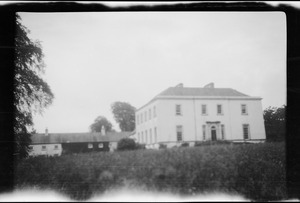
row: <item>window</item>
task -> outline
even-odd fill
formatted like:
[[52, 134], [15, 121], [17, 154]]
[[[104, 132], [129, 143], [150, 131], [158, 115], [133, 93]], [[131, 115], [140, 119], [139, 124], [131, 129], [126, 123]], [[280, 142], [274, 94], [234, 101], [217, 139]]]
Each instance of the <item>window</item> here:
[[222, 109], [222, 105], [217, 105], [217, 114], [223, 114]]
[[244, 139], [249, 139], [250, 135], [249, 128], [249, 124], [243, 124], [243, 133]]
[[222, 123], [221, 128], [222, 141], [223, 140], [225, 139], [225, 127]]
[[93, 144], [91, 143], [89, 143], [88, 146], [89, 149], [93, 148]]
[[154, 134], [155, 144], [157, 141], [157, 128], [155, 126], [154, 130]]
[[99, 143], [98, 146], [98, 148], [103, 148], [104, 147], [103, 143]]
[[151, 109], [149, 109], [149, 120], [150, 120], [152, 116], [151, 113]]
[[139, 123], [139, 115], [136, 116], [136, 122], [138, 126]]
[[181, 105], [176, 105], [176, 115], [181, 115]]
[[145, 143], [147, 144], [148, 143], [147, 136], [147, 129], [145, 132]]
[[145, 111], [144, 114], [144, 120], [146, 123], [147, 119], [147, 111]]
[[140, 133], [138, 133], [138, 137], [137, 138], [139, 143], [140, 141]]
[[204, 125], [202, 125], [203, 136], [203, 140], [207, 139], [206, 138], [206, 126]]
[[152, 144], [152, 129], [149, 130], [150, 138], [150, 144]]
[[182, 127], [183, 126], [179, 125], [177, 126], [176, 127], [177, 137], [177, 141], [182, 141]]
[[246, 104], [242, 104], [241, 107], [241, 111], [242, 115], [247, 115], [248, 114], [247, 109], [247, 108]]
[[143, 132], [141, 132], [141, 142], [144, 143], [144, 139]]
[[58, 145], [55, 145], [54, 148], [56, 150], [58, 150]]
[[140, 114], [141, 122], [142, 124], [143, 122], [143, 114]]
[[153, 117], [156, 117], [156, 106], [154, 106], [153, 109]]
[[32, 150], [33, 150], [33, 146], [29, 146], [29, 149]]
[[207, 109], [205, 104], [203, 104], [202, 107], [202, 115], [207, 115]]
[[43, 145], [42, 147], [42, 151], [45, 151], [46, 150], [46, 146]]

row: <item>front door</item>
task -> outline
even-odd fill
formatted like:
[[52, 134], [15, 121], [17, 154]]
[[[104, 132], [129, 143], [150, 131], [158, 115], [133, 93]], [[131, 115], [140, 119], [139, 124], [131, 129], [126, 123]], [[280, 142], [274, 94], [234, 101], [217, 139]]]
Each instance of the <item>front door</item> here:
[[214, 125], [211, 129], [211, 139], [212, 141], [216, 141], [217, 139], [216, 132], [216, 128]]

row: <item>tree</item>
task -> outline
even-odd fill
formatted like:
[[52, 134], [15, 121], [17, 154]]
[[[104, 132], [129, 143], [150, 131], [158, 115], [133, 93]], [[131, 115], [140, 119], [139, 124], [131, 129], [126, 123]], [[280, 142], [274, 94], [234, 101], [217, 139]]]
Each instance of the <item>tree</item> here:
[[98, 116], [94, 121], [94, 122], [90, 127], [91, 131], [94, 132], [101, 132], [102, 126], [104, 126], [106, 132], [108, 132], [112, 131], [112, 124], [103, 116]]
[[45, 65], [43, 61], [44, 56], [41, 45], [39, 41], [33, 41], [27, 36], [30, 32], [26, 27], [21, 24], [21, 17], [16, 14], [16, 27], [15, 50], [15, 65], [14, 88], [14, 98], [15, 117], [14, 123], [15, 145], [15, 154], [22, 158], [28, 156], [29, 144], [31, 142], [29, 128], [33, 127], [32, 114], [33, 112], [42, 114], [44, 108], [48, 107], [52, 102], [54, 96], [48, 84], [43, 80], [42, 76], [45, 72]]
[[119, 125], [121, 131], [133, 131], [135, 128], [135, 112], [136, 108], [132, 106], [128, 103], [124, 102], [115, 102], [111, 105], [111, 109], [114, 116], [114, 118]]
[[124, 138], [120, 140], [117, 145], [117, 149], [121, 151], [126, 150], [135, 150], [136, 148], [136, 144], [134, 140], [129, 138]]
[[285, 113], [286, 107], [284, 104], [283, 106], [278, 108], [276, 107], [268, 107], [268, 108], [264, 110], [264, 117], [266, 133], [266, 137], [267, 141], [281, 141], [285, 139]]

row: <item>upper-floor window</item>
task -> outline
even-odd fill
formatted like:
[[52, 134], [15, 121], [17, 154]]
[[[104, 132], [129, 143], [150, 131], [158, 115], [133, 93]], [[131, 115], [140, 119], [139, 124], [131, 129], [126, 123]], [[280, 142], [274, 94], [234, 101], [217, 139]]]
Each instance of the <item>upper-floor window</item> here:
[[46, 146], [44, 144], [42, 147], [42, 151], [45, 151], [46, 150]]
[[247, 109], [247, 108], [246, 104], [242, 104], [241, 107], [241, 111], [242, 115], [247, 115], [248, 114]]
[[143, 123], [143, 113], [140, 114], [141, 123]]
[[217, 114], [223, 114], [223, 112], [222, 105], [218, 104], [217, 107]]
[[176, 115], [182, 115], [181, 109], [181, 105], [176, 105]]
[[203, 104], [201, 109], [202, 111], [202, 115], [207, 115], [207, 108], [206, 104]]
[[249, 139], [250, 137], [250, 135], [249, 124], [243, 124], [243, 135], [244, 139]]
[[222, 141], [223, 140], [225, 139], [225, 127], [222, 123], [221, 128]]
[[177, 141], [182, 141], [183, 128], [182, 125], [177, 125], [176, 127]]
[[203, 139], [204, 141], [206, 138], [206, 126], [204, 125], [202, 125]]
[[153, 117], [156, 117], [156, 106], [154, 106], [153, 109]]
[[151, 119], [152, 115], [151, 109], [149, 109], [149, 121]]

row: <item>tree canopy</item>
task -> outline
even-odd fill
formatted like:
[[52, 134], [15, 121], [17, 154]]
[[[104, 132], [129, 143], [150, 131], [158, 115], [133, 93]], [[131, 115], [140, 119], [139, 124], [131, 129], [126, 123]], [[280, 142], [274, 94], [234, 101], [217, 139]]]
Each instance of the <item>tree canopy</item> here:
[[264, 110], [264, 116], [266, 133], [266, 137], [268, 141], [281, 141], [285, 139], [285, 129], [286, 131], [285, 124], [285, 113], [286, 107], [284, 104], [283, 106], [278, 108], [276, 107], [268, 107], [268, 108]]
[[90, 130], [93, 132], [101, 132], [102, 126], [104, 126], [106, 132], [108, 132], [112, 131], [112, 124], [103, 116], [98, 116], [94, 121], [94, 123], [90, 126]]
[[136, 108], [126, 102], [121, 102], [120, 101], [112, 103], [111, 108], [112, 112], [114, 116], [115, 121], [118, 123], [121, 130], [122, 131], [133, 131], [135, 128], [135, 112]]
[[16, 14], [16, 27], [15, 50], [15, 66], [14, 89], [15, 122], [14, 126], [15, 142], [15, 153], [21, 157], [26, 157], [28, 154], [30, 139], [30, 133], [28, 129], [33, 126], [32, 113], [38, 113], [42, 114], [44, 108], [48, 107], [52, 103], [54, 96], [49, 86], [42, 77], [45, 72], [45, 65], [43, 59], [44, 55], [40, 41], [32, 41], [28, 36], [30, 32], [26, 27], [21, 24], [21, 17]]

